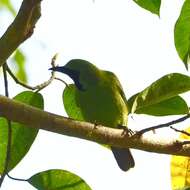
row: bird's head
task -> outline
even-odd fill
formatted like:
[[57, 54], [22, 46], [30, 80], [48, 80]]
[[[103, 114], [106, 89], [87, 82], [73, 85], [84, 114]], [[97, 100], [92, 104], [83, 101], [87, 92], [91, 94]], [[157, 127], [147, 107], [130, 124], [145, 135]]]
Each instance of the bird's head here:
[[96, 66], [89, 62], [84, 60], [78, 59], [74, 59], [70, 61], [64, 66], [59, 66], [51, 68], [49, 69], [51, 70], [61, 72], [69, 76], [74, 82], [76, 86], [79, 90], [84, 90], [90, 86], [90, 85], [94, 85], [99, 79], [100, 71]]

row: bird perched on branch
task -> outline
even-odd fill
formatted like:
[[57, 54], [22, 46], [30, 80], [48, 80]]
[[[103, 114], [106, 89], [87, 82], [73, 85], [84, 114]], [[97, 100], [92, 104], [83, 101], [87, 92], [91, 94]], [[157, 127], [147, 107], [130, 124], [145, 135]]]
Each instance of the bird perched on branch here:
[[[71, 118], [89, 122], [96, 123], [113, 128], [116, 128], [120, 126], [127, 126], [128, 112], [127, 100], [126, 99], [120, 83], [118, 79], [112, 72], [100, 70], [94, 65], [87, 61], [79, 59], [73, 59], [64, 66], [56, 67], [51, 68], [50, 70], [61, 72], [69, 76], [74, 82], [74, 84], [71, 84], [65, 88], [63, 95], [63, 99], [66, 92], [70, 94], [73, 98], [73, 103], [74, 109], [79, 110], [77, 116], [77, 113], [73, 114], [73, 112], [68, 110], [71, 105], [67, 105], [65, 101], [64, 103], [65, 107], [68, 114]], [[134, 160], [129, 149], [123, 148], [111, 147], [111, 149], [117, 162], [119, 166], [124, 172], [135, 166]]]

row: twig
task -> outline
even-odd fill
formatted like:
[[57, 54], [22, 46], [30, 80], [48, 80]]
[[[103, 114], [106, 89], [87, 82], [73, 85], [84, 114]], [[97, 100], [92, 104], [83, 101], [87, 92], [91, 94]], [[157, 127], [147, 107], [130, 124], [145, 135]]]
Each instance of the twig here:
[[64, 86], [68, 86], [66, 87], [70, 86], [63, 80], [59, 78], [55, 77], [54, 78], [54, 79], [60, 81], [66, 85]]
[[170, 122], [162, 124], [157, 125], [143, 129], [139, 131], [134, 135], [136, 136], [140, 136], [145, 133], [149, 131], [150, 131], [162, 128], [168, 127], [175, 124], [182, 122], [189, 118], [190, 118], [190, 114], [189, 114], [185, 115], [185, 116]]
[[[37, 92], [48, 86], [55, 78], [55, 73], [53, 70], [51, 73], [51, 78], [50, 76], [49, 80], [46, 81], [39, 85], [33, 86], [35, 87], [26, 84], [22, 82], [16, 77], [8, 66], [9, 65], [6, 65], [6, 69], [9, 74], [13, 79], [16, 83], [28, 89], [32, 90], [36, 90]], [[52, 67], [55, 67], [56, 66], [55, 62], [57, 58], [58, 54], [55, 54], [52, 59], [51, 62]]]
[[10, 179], [18, 181], [23, 181], [27, 182], [28, 180], [27, 179], [23, 179], [17, 178], [10, 176], [7, 172], [7, 175]]
[[3, 66], [3, 72], [4, 82], [5, 92], [5, 96], [8, 97], [9, 97], [8, 84], [7, 75], [6, 70], [7, 64], [6, 62]]
[[[4, 169], [1, 176], [0, 181], [0, 188], [2, 184], [7, 173], [9, 163], [11, 154], [11, 149], [12, 135], [12, 131], [11, 122], [8, 118], [7, 120], [8, 128], [7, 144], [6, 150], [6, 154], [4, 166]], [[7, 66], [6, 62], [3, 66], [3, 72], [4, 80], [5, 94], [8, 98], [9, 95], [8, 88], [8, 83], [6, 69], [6, 64]]]
[[35, 88], [28, 85], [18, 80], [14, 74], [12, 72], [8, 66], [9, 65], [6, 65], [6, 69], [9, 74], [17, 84], [21, 84], [20, 85], [31, 90], [35, 90]]
[[170, 127], [170, 128], [177, 132], [183, 133], [184, 134], [188, 136], [190, 136], [190, 133], [186, 132], [187, 131], [177, 129], [171, 126]]
[[180, 143], [183, 145], [189, 145], [190, 143], [190, 141], [184, 141]]

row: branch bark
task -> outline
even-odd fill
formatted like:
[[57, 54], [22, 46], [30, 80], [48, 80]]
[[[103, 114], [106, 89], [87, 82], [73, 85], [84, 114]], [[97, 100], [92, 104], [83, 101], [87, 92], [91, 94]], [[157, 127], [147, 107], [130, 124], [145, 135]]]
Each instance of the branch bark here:
[[1, 38], [0, 41], [0, 66], [1, 66], [5, 63], [8, 58], [22, 42], [29, 38], [32, 35], [34, 27], [41, 15], [40, 6], [40, 4], [41, 0], [23, 0], [22, 4], [18, 13], [12, 24], [9, 26], [7, 30]]
[[169, 139], [165, 141], [161, 139], [158, 139], [156, 135], [151, 136], [151, 138], [143, 135], [139, 137], [133, 136], [129, 137], [124, 134], [122, 129], [115, 129], [104, 126], [96, 125], [91, 123], [85, 122], [76, 121], [65, 117], [44, 111], [14, 100], [8, 98], [0, 95], [0, 116], [4, 117], [10, 120], [24, 124], [29, 127], [42, 129], [53, 132], [61, 134], [80, 138], [104, 144], [120, 147], [126, 147], [143, 150], [145, 151], [159, 153], [176, 155], [189, 156], [190, 154], [190, 144], [179, 141], [173, 141]]

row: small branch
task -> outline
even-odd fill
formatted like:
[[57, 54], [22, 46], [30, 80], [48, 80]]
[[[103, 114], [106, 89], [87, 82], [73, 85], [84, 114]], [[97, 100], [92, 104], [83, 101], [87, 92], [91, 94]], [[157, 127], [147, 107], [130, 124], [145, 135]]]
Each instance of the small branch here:
[[[7, 120], [8, 133], [7, 140], [7, 147], [5, 161], [4, 165], [4, 169], [1, 176], [0, 181], [0, 188], [2, 184], [7, 173], [10, 159], [11, 155], [11, 149], [12, 135], [12, 131], [11, 122], [8, 118]], [[6, 69], [6, 62], [3, 66], [3, 72], [4, 80], [5, 94], [8, 98], [9, 95], [8, 88], [8, 83]]]
[[181, 142], [181, 145], [189, 145], [190, 143], [190, 141], [185, 141]]
[[53, 132], [70, 136], [84, 139], [92, 141], [99, 143], [117, 147], [129, 148], [133, 148], [156, 153], [169, 154], [185, 156], [189, 156], [190, 150], [190, 144], [183, 145], [184, 141], [175, 140], [167, 140], [159, 139], [157, 135], [147, 136], [142, 136], [138, 138], [133, 136], [128, 137], [128, 136], [123, 134], [123, 129], [115, 129], [100, 125], [96, 126], [92, 123], [76, 121], [69, 118], [64, 117], [44, 111], [14, 100], [7, 98], [3, 96], [0, 96], [0, 116], [4, 117], [11, 120], [11, 121], [18, 122], [25, 125], [28, 127], [42, 129]]
[[22, 4], [18, 13], [12, 24], [8, 27], [7, 31], [4, 34], [0, 39], [0, 66], [1, 66], [5, 63], [8, 58], [17, 48], [17, 47], [32, 35], [34, 27], [41, 15], [40, 4], [41, 0], [23, 0]]
[[64, 86], [68, 86], [66, 87], [70, 86], [63, 80], [59, 78], [55, 77], [54, 78], [54, 79], [60, 81], [66, 85]]
[[190, 136], [190, 133], [186, 132], [187, 131], [177, 129], [171, 126], [170, 127], [170, 128], [177, 132], [183, 133], [184, 134], [188, 136]]
[[9, 97], [8, 84], [7, 75], [6, 70], [7, 64], [6, 62], [3, 66], [3, 73], [4, 81], [5, 95], [7, 97]]
[[16, 78], [18, 77], [16, 77], [8, 66], [7, 64], [6, 69], [9, 74], [17, 84], [21, 84], [20, 85], [31, 90], [35, 90], [35, 88], [28, 85], [20, 81], [18, 81], [20, 80]]
[[143, 129], [137, 132], [135, 135], [140, 136], [145, 133], [150, 131], [162, 128], [169, 127], [172, 125], [182, 122], [190, 118], [190, 114], [189, 114], [185, 115], [185, 116], [170, 122], [162, 124], [157, 125]]
[[7, 172], [7, 176], [11, 179], [17, 181], [21, 181], [28, 182], [28, 180], [27, 179], [23, 179], [17, 178], [10, 176]]
[[[51, 78], [50, 76], [49, 80], [46, 81], [39, 85], [37, 85], [33, 87], [22, 82], [18, 79], [17, 78], [13, 73], [8, 66], [9, 65], [6, 65], [6, 69], [9, 74], [13, 79], [16, 83], [26, 88], [31, 90], [35, 90], [39, 91], [48, 86], [55, 78], [58, 79], [55, 77], [55, 73], [53, 70], [51, 73]], [[55, 54], [52, 59], [51, 62], [52, 67], [55, 67], [56, 66], [55, 62], [57, 58], [58, 54]]]

